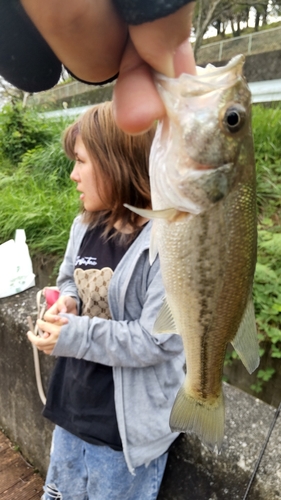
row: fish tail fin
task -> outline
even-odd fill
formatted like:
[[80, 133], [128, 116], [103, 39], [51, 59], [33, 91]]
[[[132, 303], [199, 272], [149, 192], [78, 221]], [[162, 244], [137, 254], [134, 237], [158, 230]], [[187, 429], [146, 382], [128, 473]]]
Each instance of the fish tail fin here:
[[202, 402], [195, 399], [189, 394], [184, 384], [179, 390], [174, 403], [170, 417], [170, 426], [172, 431], [185, 432], [193, 432], [199, 437], [203, 444], [207, 446], [210, 450], [219, 452], [221, 448], [224, 435], [224, 420], [225, 416], [223, 395], [222, 391], [214, 404]]

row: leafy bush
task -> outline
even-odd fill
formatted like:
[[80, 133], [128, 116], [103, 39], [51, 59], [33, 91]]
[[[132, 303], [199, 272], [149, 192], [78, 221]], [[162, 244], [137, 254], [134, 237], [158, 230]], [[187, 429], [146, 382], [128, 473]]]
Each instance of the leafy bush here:
[[3, 154], [6, 158], [10, 159], [12, 163], [17, 164], [20, 160], [21, 156], [28, 150], [33, 148], [40, 144], [43, 146], [52, 139], [52, 134], [46, 122], [41, 122], [39, 127], [38, 124], [38, 117], [32, 110], [24, 108], [23, 110], [21, 103], [17, 103], [15, 104], [8, 104], [2, 109], [0, 123], [0, 146]]
[[280, 106], [274, 109], [257, 106], [254, 110], [254, 130], [257, 178], [257, 187], [259, 214], [258, 237], [258, 260], [256, 268], [254, 287], [254, 298], [257, 322], [262, 350], [270, 344], [271, 358], [281, 357], [281, 230], [281, 111]]
[[[66, 186], [69, 180], [69, 176], [73, 166], [73, 162], [68, 159], [65, 155], [59, 140], [55, 140], [55, 141], [48, 143], [45, 147], [39, 146], [27, 151], [21, 158], [20, 166], [22, 167], [24, 171], [28, 173], [40, 184], [45, 183], [47, 178], [52, 179], [52, 188]], [[56, 178], [56, 182], [54, 182], [54, 178]]]
[[14, 166], [21, 162], [23, 156], [29, 152], [38, 148], [44, 149], [55, 140], [59, 143], [62, 132], [67, 125], [74, 120], [68, 119], [47, 119], [30, 108], [23, 108], [21, 103], [18, 102], [14, 104], [10, 103], [3, 107], [0, 114], [0, 148], [2, 157], [9, 159]]
[[20, 227], [25, 229], [29, 246], [32, 254], [38, 251], [54, 254], [63, 255], [67, 243], [70, 225], [78, 211], [78, 203], [74, 185], [69, 178], [71, 163], [64, 154], [61, 144], [61, 135], [70, 120], [47, 120], [39, 114], [29, 109], [23, 108], [20, 103], [7, 105], [0, 114], [0, 194], [1, 200], [0, 223], [0, 243], [14, 237], [15, 230]]

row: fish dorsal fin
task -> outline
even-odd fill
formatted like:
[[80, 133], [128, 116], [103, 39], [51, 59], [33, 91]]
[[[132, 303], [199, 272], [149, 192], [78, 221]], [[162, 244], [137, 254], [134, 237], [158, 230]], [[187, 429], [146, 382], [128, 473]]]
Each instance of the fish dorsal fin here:
[[153, 330], [153, 334], [166, 333], [178, 333], [176, 327], [172, 313], [169, 305], [166, 298], [164, 298], [163, 303], [160, 310], [157, 318], [154, 325]]
[[132, 206], [128, 204], [124, 204], [124, 206], [142, 217], [150, 219], [171, 219], [171, 220], [178, 214], [178, 210], [174, 208], [170, 208], [161, 210], [143, 209], [137, 208]]
[[243, 316], [238, 330], [236, 335], [234, 339], [231, 343], [249, 373], [251, 373], [258, 367], [259, 363], [259, 349], [256, 326], [254, 308], [252, 297], [250, 296]]

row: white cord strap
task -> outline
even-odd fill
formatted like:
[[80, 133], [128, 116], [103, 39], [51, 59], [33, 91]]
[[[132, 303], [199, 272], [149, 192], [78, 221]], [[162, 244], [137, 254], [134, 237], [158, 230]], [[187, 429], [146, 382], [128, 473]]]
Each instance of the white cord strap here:
[[[36, 382], [39, 395], [41, 400], [44, 405], [46, 404], [46, 398], [43, 387], [41, 374], [39, 356], [38, 349], [32, 343], [35, 372]], [[43, 319], [46, 310], [46, 306], [45, 297], [43, 303], [41, 303], [42, 296], [44, 298], [43, 290], [41, 290], [36, 294], [37, 310], [37, 319]], [[30, 331], [32, 331], [33, 334], [42, 336], [43, 332], [41, 331], [36, 323], [34, 328], [32, 320], [30, 316], [28, 316], [27, 319]]]

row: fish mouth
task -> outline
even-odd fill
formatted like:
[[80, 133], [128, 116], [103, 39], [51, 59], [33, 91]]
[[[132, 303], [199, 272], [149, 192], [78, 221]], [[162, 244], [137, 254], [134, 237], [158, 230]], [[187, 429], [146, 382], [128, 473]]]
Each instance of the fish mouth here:
[[188, 169], [185, 170], [185, 174], [182, 177], [181, 184], [187, 181], [195, 181], [198, 179], [204, 179], [211, 178], [215, 179], [220, 177], [221, 175], [229, 177], [232, 177], [233, 173], [234, 163], [232, 162], [223, 164], [219, 166], [207, 165], [198, 163], [192, 160], [191, 160], [188, 166]]
[[209, 63], [205, 68], [196, 65], [196, 75], [194, 75], [183, 73], [177, 78], [171, 78], [157, 72], [154, 72], [154, 79], [160, 92], [167, 90], [179, 95], [185, 98], [204, 95], [209, 93], [218, 88], [218, 84], [222, 90], [233, 86], [241, 77], [243, 65], [246, 57], [240, 53], [230, 60], [226, 66], [216, 67]]
[[193, 170], [201, 171], [206, 170], [216, 170], [216, 168], [219, 168], [208, 164], [203, 164], [193, 161], [195, 160], [190, 159], [190, 163], [192, 167]]
[[211, 171], [215, 172], [216, 171], [229, 172], [232, 168], [234, 164], [233, 162], [220, 165], [200, 164], [202, 163], [196, 162], [194, 159], [190, 158], [188, 160], [188, 170], [199, 171], [207, 171], [211, 172]]

